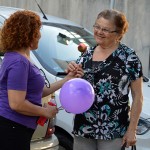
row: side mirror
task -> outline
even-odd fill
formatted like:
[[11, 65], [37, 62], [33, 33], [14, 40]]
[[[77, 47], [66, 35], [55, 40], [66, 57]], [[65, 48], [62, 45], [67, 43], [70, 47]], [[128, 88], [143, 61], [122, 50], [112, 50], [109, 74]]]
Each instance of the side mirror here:
[[143, 76], [143, 82], [149, 82], [149, 79], [147, 77]]
[[60, 32], [57, 36], [57, 41], [62, 44], [67, 45], [68, 45], [71, 39], [65, 35], [61, 33]]

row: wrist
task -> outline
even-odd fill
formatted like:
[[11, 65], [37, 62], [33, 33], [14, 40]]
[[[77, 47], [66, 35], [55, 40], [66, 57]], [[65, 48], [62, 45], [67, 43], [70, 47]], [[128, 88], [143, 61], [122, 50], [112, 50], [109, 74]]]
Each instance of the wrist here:
[[69, 80], [74, 78], [74, 77], [67, 75], [64, 79], [65, 82], [69, 81]]
[[136, 132], [137, 128], [137, 125], [136, 127], [134, 126], [135, 127], [129, 126], [127, 131], [130, 132]]

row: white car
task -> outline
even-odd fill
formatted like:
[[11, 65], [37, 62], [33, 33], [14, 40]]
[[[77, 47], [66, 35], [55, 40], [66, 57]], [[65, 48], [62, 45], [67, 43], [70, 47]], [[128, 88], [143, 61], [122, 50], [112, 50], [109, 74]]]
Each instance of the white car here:
[[145, 77], [144, 76], [143, 88], [143, 92], [144, 100], [141, 116], [141, 118], [140, 118], [137, 130], [137, 149], [142, 150], [149, 150], [150, 148], [150, 79], [149, 79]]
[[[84, 43], [88, 47], [94, 46], [96, 44], [92, 33], [83, 27], [72, 22], [64, 19], [52, 16], [46, 15], [46, 20], [40, 12], [39, 14], [41, 17], [42, 23], [43, 25], [41, 31], [41, 38], [39, 44], [39, 48], [35, 51], [31, 51], [31, 59], [34, 63], [43, 73], [47, 86], [51, 86], [49, 84], [59, 80], [65, 76], [64, 72], [68, 63], [71, 61], [76, 60], [81, 54], [77, 48], [80, 43]], [[150, 147], [150, 119], [149, 121], [150, 115], [150, 111], [149, 107], [150, 99], [149, 101], [150, 95], [150, 81], [144, 83], [143, 87], [144, 97], [144, 103], [140, 121], [139, 122], [138, 130], [137, 149], [144, 150], [148, 150]], [[72, 150], [73, 144], [73, 134], [72, 136], [74, 114], [68, 113], [64, 110], [60, 110], [56, 117], [55, 134], [59, 141], [60, 146], [67, 150]], [[2, 24], [5, 19], [13, 12], [17, 9], [14, 8], [0, 7], [0, 24]], [[59, 99], [59, 95], [60, 89], [54, 93], [56, 102], [58, 107], [61, 106]]]

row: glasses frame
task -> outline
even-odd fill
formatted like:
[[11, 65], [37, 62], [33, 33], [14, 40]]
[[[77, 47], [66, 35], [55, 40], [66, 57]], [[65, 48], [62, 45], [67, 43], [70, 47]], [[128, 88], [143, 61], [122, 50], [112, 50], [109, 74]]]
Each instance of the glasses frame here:
[[97, 25], [93, 25], [94, 30], [97, 31], [101, 31], [105, 34], [107, 34], [117, 32], [117, 30], [114, 30], [112, 31], [105, 28], [100, 27], [102, 26]]
[[50, 88], [50, 83], [46, 76], [45, 72], [41, 69], [39, 69], [41, 73], [41, 74], [44, 78], [45, 82], [45, 86], [48, 88]]

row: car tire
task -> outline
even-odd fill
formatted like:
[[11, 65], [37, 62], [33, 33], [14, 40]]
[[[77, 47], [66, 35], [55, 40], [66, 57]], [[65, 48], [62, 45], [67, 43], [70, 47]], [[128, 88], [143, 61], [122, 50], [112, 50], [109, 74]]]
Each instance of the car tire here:
[[63, 133], [59, 132], [60, 133], [56, 132], [55, 133], [55, 134], [57, 137], [59, 141], [59, 145], [65, 149], [66, 150], [73, 150], [73, 140], [67, 136]]

